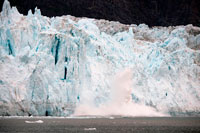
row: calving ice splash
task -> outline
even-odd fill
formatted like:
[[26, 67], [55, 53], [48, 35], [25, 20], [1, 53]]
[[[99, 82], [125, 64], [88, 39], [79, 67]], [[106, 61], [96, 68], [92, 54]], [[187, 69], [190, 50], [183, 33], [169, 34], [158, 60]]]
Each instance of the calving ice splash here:
[[106, 116], [111, 115], [134, 116], [152, 116], [175, 115], [199, 115], [200, 109], [200, 28], [191, 25], [172, 27], [157, 27], [149, 28], [146, 24], [134, 25], [124, 25], [117, 22], [111, 22], [104, 20], [99, 20], [84, 18], [78, 18], [70, 16], [55, 17], [49, 18], [41, 15], [40, 10], [36, 8], [34, 12], [29, 11], [27, 17], [20, 14], [15, 7], [11, 8], [9, 2], [5, 0], [3, 6], [0, 18], [0, 115], [15, 115], [26, 116], [30, 115], [41, 116], [62, 116], [101, 115]]

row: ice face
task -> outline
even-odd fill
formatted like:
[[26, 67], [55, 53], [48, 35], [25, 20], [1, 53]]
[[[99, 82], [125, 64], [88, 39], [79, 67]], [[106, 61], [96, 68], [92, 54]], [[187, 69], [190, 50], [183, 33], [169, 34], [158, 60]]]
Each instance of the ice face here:
[[66, 16], [49, 18], [41, 15], [40, 10], [36, 8], [34, 12], [29, 11], [28, 15], [24, 16], [19, 13], [15, 7], [11, 8], [9, 2], [5, 0], [0, 17], [0, 115], [50, 115], [57, 116], [80, 115], [118, 115], [141, 116], [160, 116], [166, 113], [173, 115], [178, 114], [198, 114], [200, 110], [200, 28], [191, 25], [172, 27], [159, 27], [149, 28], [146, 24], [134, 25], [125, 25], [115, 22], [85, 18], [77, 18], [70, 16]]

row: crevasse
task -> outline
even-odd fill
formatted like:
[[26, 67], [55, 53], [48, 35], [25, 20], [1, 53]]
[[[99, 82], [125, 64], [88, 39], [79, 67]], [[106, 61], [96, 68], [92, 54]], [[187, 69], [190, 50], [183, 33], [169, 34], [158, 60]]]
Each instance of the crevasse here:
[[30, 10], [27, 16], [20, 14], [15, 7], [11, 8], [9, 2], [5, 0], [3, 6], [0, 16], [0, 115], [18, 115], [23, 116], [34, 115], [45, 116], [94, 115], [115, 115], [138, 116], [186, 115], [199, 115], [200, 109], [200, 28], [191, 25], [171, 27], [157, 27], [149, 28], [146, 24], [134, 25], [125, 25], [115, 22], [85, 18], [78, 18], [71, 16], [54, 17], [50, 18], [41, 15], [40, 10], [36, 8], [33, 14]]

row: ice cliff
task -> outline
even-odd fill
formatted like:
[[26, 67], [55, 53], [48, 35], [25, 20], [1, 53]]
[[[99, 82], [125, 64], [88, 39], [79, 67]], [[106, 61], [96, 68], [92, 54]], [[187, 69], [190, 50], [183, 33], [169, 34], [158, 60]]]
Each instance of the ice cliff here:
[[40, 10], [36, 8], [33, 14], [30, 10], [27, 16], [20, 14], [15, 7], [11, 8], [9, 2], [5, 0], [2, 11], [0, 15], [0, 115], [40, 115], [66, 116], [73, 115], [115, 115], [146, 116], [166, 114], [175, 115], [199, 115], [200, 109], [200, 28], [191, 25], [172, 27], [157, 27], [149, 28], [146, 24], [134, 25], [124, 25], [117, 22], [111, 22], [104, 20], [99, 20], [84, 18], [77, 18], [70, 16], [55, 17], [49, 18], [41, 15]]

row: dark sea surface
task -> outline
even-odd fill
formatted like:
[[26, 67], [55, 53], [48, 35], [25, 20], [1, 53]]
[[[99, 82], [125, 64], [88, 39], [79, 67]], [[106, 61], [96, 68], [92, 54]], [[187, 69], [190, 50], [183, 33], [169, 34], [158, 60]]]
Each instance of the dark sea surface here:
[[56, 118], [50, 117], [34, 117], [30, 118], [26, 117], [0, 117], [0, 133], [14, 133], [18, 132], [25, 133], [48, 133], [52, 132], [59, 133], [68, 133], [72, 132], [76, 133], [87, 132], [96, 132], [100, 133], [104, 132], [115, 133], [135, 132], [142, 133], [147, 133], [145, 132], [152, 133], [188, 133], [192, 132], [196, 133], [200, 133], [200, 117], [124, 117], [92, 118], [64, 118], [54, 117]]

